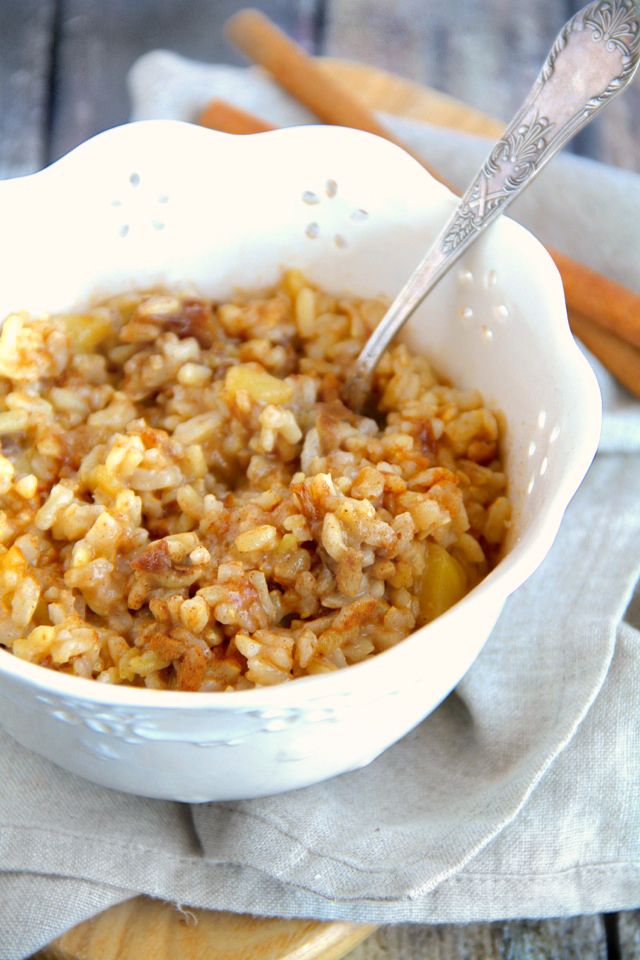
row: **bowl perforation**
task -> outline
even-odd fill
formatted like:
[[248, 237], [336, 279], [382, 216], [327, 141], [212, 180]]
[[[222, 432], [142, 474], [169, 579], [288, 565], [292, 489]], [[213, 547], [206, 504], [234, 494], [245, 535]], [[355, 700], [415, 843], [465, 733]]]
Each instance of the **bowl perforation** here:
[[481, 328], [481, 336], [482, 340], [486, 343], [491, 343], [494, 338], [494, 333], [492, 329], [487, 324], [483, 324]]
[[[166, 223], [164, 216], [159, 216], [157, 206], [164, 207], [169, 203], [169, 195], [161, 192], [151, 199], [148, 190], [145, 191], [139, 172], [133, 171], [127, 176], [127, 187], [121, 196], [117, 196], [110, 201], [110, 206], [118, 215], [117, 233], [119, 237], [124, 238], [129, 237], [134, 226], [137, 232], [139, 226], [147, 226], [154, 231], [160, 231], [164, 230]], [[129, 192], [132, 187], [135, 193]]]
[[548, 453], [551, 446], [557, 441], [561, 434], [561, 426], [557, 422], [551, 425], [548, 413], [545, 409], [539, 409], [535, 422], [540, 434], [539, 438], [529, 440], [527, 455], [531, 458], [530, 473], [527, 490], [529, 496], [536, 487], [538, 481], [545, 477], [550, 469], [551, 463]]
[[[322, 234], [328, 237], [332, 236], [334, 246], [339, 250], [344, 250], [350, 247], [349, 239], [345, 232], [334, 232], [337, 225], [335, 215], [337, 208], [333, 207], [333, 221], [327, 229], [321, 229], [320, 223], [316, 221], [309, 222], [304, 230], [305, 236], [310, 239], [316, 239]], [[338, 185], [336, 180], [328, 178], [322, 189], [304, 189], [300, 195], [303, 203], [308, 206], [316, 206], [322, 204], [324, 199], [323, 194], [330, 200], [334, 199], [338, 193]], [[348, 222], [356, 224], [366, 222], [370, 217], [370, 213], [362, 207], [354, 207], [349, 206], [349, 210], [344, 210], [344, 216]]]

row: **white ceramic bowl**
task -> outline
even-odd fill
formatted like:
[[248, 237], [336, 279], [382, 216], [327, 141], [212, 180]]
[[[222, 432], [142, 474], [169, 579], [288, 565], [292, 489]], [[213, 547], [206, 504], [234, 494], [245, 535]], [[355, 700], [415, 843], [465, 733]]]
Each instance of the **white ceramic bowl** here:
[[[442, 617], [377, 658], [335, 673], [247, 692], [194, 694], [102, 685], [33, 666], [0, 649], [0, 722], [17, 741], [76, 774], [118, 790], [191, 802], [268, 795], [314, 783], [367, 764], [429, 714], [465, 674], [483, 646], [509, 595], [536, 569], [550, 548], [567, 505], [584, 476], [596, 450], [601, 418], [600, 394], [593, 374], [569, 332], [560, 277], [543, 247], [522, 227], [503, 217], [439, 285], [407, 328], [406, 337], [457, 385], [481, 388], [487, 401], [507, 414], [506, 463], [516, 515], [507, 556], [481, 584]], [[277, 282], [282, 266], [301, 268], [311, 280], [334, 292], [394, 296], [419, 260], [456, 200], [403, 151], [374, 136], [342, 128], [306, 127], [247, 137], [222, 135], [176, 121], [146, 121], [102, 133], [38, 175], [0, 183], [1, 249], [0, 317], [15, 309], [46, 311], [73, 308], [95, 298], [156, 283], [194, 283], [206, 296], [229, 297], [239, 288], [254, 289]]]

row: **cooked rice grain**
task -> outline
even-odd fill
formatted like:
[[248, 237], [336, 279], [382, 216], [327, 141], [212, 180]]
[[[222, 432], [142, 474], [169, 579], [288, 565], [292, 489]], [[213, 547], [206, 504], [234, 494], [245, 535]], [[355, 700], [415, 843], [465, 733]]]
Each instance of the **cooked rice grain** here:
[[385, 310], [383, 302], [336, 298], [309, 285], [298, 271], [289, 271], [271, 295], [218, 305], [198, 296], [159, 291], [121, 295], [86, 313], [37, 317], [18, 312], [6, 319], [0, 335], [0, 643], [19, 657], [56, 670], [106, 682], [169, 689], [221, 691], [267, 685], [342, 668], [385, 650], [452, 604], [477, 583], [496, 562], [512, 516], [499, 451], [504, 418], [483, 406], [481, 394], [440, 384], [426, 359], [397, 344], [386, 353], [375, 375], [373, 416], [359, 416], [343, 406], [339, 393], [357, 353]]

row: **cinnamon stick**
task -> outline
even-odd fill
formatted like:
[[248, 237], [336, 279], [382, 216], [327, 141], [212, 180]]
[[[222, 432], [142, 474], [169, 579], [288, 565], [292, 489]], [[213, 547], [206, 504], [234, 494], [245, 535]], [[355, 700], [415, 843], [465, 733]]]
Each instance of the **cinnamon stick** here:
[[214, 99], [208, 103], [197, 118], [197, 123], [202, 126], [220, 131], [238, 135], [243, 135], [266, 132], [276, 128], [252, 114], [234, 106], [220, 99]]
[[395, 143], [413, 156], [437, 179], [444, 181], [404, 144], [393, 137], [390, 133], [361, 102], [342, 86], [323, 73], [311, 57], [260, 11], [251, 8], [242, 10], [227, 19], [224, 30], [226, 38], [250, 59], [268, 71], [284, 89], [326, 123], [358, 129], [371, 133]]
[[561, 275], [565, 290], [565, 295], [569, 309], [586, 318], [600, 327], [606, 332], [610, 332], [640, 348], [640, 294], [626, 288], [622, 285], [555, 250], [548, 249]]
[[569, 320], [572, 331], [583, 343], [627, 389], [640, 399], [640, 349], [603, 328], [589, 319], [573, 311], [569, 311]]
[[[226, 32], [228, 39], [250, 58], [270, 72], [283, 87], [325, 122], [358, 128], [378, 135], [399, 145], [413, 156], [438, 180], [448, 186], [440, 175], [425, 164], [423, 160], [390, 134], [363, 105], [347, 91], [328, 77], [304, 51], [259, 11], [247, 9], [238, 12], [227, 21]], [[629, 290], [563, 254], [549, 249], [562, 277], [568, 307], [604, 330], [610, 331], [640, 347], [640, 293]]]

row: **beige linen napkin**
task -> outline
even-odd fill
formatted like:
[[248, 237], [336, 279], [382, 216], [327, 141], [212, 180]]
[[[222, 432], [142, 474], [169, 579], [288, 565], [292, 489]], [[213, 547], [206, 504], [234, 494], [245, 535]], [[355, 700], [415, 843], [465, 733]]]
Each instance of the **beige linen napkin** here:
[[[567, 513], [555, 545], [542, 567], [509, 601], [485, 649], [455, 692], [421, 725], [367, 768], [281, 797], [192, 807], [119, 794], [79, 780], [18, 746], [0, 731], [0, 958], [24, 957], [76, 922], [139, 892], [189, 905], [271, 915], [397, 922], [453, 922], [562, 915], [632, 908], [640, 904], [640, 755], [637, 730], [640, 684], [640, 406], [594, 362], [603, 388], [606, 411], [600, 453]], [[551, 167], [523, 200], [519, 216], [547, 241], [638, 287], [636, 260], [640, 247], [640, 178], [566, 156]], [[168, 53], [145, 56], [131, 75], [136, 116], [192, 117], [211, 95], [223, 95], [280, 123], [297, 122], [299, 109], [254, 72], [192, 65]], [[486, 153], [486, 142], [385, 117], [394, 130], [462, 187]], [[568, 218], [559, 211], [559, 197], [571, 206]]]

